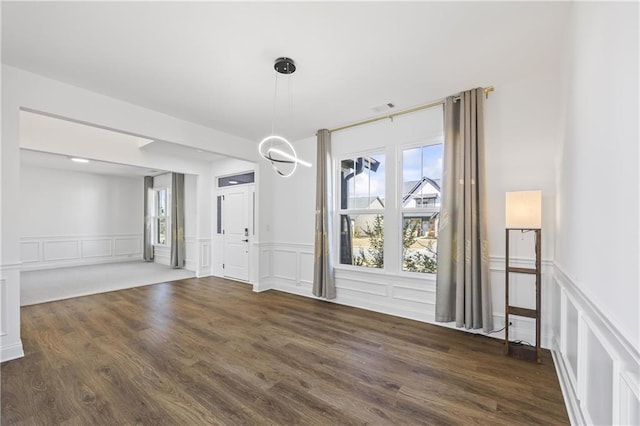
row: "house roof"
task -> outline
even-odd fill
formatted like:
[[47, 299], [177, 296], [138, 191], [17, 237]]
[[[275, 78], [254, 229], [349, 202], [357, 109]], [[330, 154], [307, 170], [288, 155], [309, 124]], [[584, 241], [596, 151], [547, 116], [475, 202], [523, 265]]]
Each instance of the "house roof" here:
[[364, 209], [372, 207], [373, 208], [384, 208], [384, 202], [382, 198], [375, 196], [377, 197], [353, 197], [348, 199], [349, 208], [354, 209]]
[[[415, 180], [411, 181], [403, 182], [403, 195], [408, 194], [411, 189], [415, 187], [416, 184], [420, 182], [419, 180]], [[431, 192], [439, 192], [428, 181], [423, 184], [425, 185], [420, 188], [421, 189], [428, 189], [430, 193]], [[440, 178], [436, 178], [432, 179], [439, 187], [441, 183], [442, 182]]]

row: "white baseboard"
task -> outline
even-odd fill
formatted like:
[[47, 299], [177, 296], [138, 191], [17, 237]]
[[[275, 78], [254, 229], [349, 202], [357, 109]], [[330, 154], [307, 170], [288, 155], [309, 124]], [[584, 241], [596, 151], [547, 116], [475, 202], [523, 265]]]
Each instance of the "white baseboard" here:
[[24, 357], [23, 344], [20, 342], [0, 348], [0, 362], [4, 362]]

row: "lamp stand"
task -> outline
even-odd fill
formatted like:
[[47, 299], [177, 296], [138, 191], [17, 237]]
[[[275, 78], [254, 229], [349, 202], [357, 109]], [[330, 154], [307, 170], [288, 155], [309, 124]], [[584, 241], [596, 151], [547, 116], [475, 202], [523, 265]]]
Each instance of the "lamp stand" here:
[[[512, 356], [518, 358], [541, 363], [541, 229], [520, 229], [506, 228], [506, 235], [505, 276], [505, 346], [504, 351], [506, 355]], [[511, 230], [530, 231], [535, 232], [535, 268], [510, 267], [509, 262], [509, 238]], [[535, 276], [536, 305], [535, 309], [524, 308], [510, 305], [509, 300], [509, 278], [511, 273], [530, 274]], [[536, 340], [535, 347], [514, 342], [509, 341], [510, 315], [532, 318], [536, 321]]]

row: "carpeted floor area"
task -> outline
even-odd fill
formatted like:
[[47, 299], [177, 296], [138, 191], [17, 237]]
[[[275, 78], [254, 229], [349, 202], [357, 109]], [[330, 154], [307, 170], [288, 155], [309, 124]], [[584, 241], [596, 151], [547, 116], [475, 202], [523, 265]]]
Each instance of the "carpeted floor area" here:
[[184, 269], [175, 269], [155, 263], [140, 262], [126, 262], [53, 269], [33, 271], [26, 271], [21, 273], [21, 306], [31, 305], [41, 303], [129, 288], [195, 277], [195, 272]]

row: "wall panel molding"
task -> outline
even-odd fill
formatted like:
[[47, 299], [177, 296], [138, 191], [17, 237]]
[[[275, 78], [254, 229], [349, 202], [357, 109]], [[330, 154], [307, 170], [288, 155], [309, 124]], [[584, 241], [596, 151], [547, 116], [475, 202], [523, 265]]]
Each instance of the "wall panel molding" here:
[[118, 237], [114, 238], [113, 242], [114, 246], [114, 256], [124, 256], [141, 255], [142, 251], [142, 235], [135, 235], [137, 236], [125, 237]]
[[171, 250], [169, 246], [164, 246], [154, 245], [153, 248], [154, 256], [152, 262], [167, 266], [171, 265], [170, 264], [170, 256], [171, 256], [170, 252]]
[[41, 252], [41, 241], [27, 241], [20, 243], [20, 258], [23, 263], [32, 263], [41, 262], [42, 257]]
[[198, 265], [198, 247], [196, 238], [193, 236], [185, 236], [185, 254], [186, 252], [185, 261], [185, 269], [192, 271], [197, 271]]
[[196, 277], [203, 277], [212, 275], [212, 240], [208, 238], [197, 238], [198, 252], [199, 253], [198, 264], [196, 271]]
[[637, 380], [633, 379], [640, 373], [640, 354], [624, 335], [594, 303], [580, 290], [580, 286], [565, 274], [561, 267], [555, 265], [554, 282], [561, 290], [560, 317], [558, 321], [560, 326], [560, 337], [554, 340], [553, 353], [555, 363], [568, 412], [572, 424], [640, 424], [640, 393], [637, 389]]
[[[0, 337], [5, 336], [8, 334], [6, 330], [7, 318], [5, 310], [4, 309], [0, 311]], [[7, 279], [0, 277], [0, 306], [3, 301], [7, 299]]]
[[80, 240], [80, 257], [84, 258], [97, 257], [111, 257], [113, 254], [113, 246], [114, 240], [107, 238], [97, 238], [95, 239], [86, 239]]
[[56, 236], [37, 236], [21, 237], [20, 242], [20, 252], [22, 264], [22, 270], [37, 270], [117, 262], [139, 260], [142, 256], [142, 234], [114, 234], [110, 235], [78, 235]]
[[43, 250], [42, 248], [43, 254], [42, 258], [44, 262], [65, 261], [82, 258], [80, 250], [81, 240], [46, 240], [42, 242]]
[[[380, 270], [337, 265], [335, 269], [337, 296], [332, 302], [453, 328], [451, 324], [435, 323], [435, 275], [405, 272], [395, 273]], [[260, 242], [255, 244], [260, 253], [259, 282], [254, 291], [273, 289], [312, 298], [313, 262], [314, 244], [279, 242]], [[535, 338], [535, 323], [526, 318], [513, 320], [513, 337], [530, 342]], [[492, 255], [490, 266], [493, 281], [497, 283], [495, 291], [501, 292], [500, 282], [504, 277], [504, 258]], [[504, 325], [503, 303], [494, 307], [494, 329], [499, 329]], [[533, 258], [515, 258], [510, 261], [515, 265], [525, 267], [534, 263]], [[543, 331], [543, 344], [550, 348], [553, 335], [550, 328]], [[543, 274], [549, 274], [553, 266], [552, 262], [545, 260]], [[503, 339], [503, 334], [499, 332], [488, 336], [494, 338]]]

